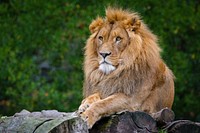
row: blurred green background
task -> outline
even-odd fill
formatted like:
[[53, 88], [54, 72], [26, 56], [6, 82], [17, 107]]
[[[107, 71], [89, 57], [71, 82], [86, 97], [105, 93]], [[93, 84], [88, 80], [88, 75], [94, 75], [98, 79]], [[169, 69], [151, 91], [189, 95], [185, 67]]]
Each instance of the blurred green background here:
[[99, 1], [95, 0], [27, 0], [0, 0], [0, 115], [12, 115], [20, 110], [25, 109], [32, 111], [36, 111], [46, 109], [55, 109], [68, 112], [76, 110], [81, 102], [82, 96], [83, 70], [82, 71], [83, 57], [83, 48], [89, 35], [88, 27], [91, 21], [98, 15], [103, 17], [105, 8], [107, 5], [118, 5], [119, 7], [128, 8], [136, 11], [140, 13], [144, 21], [159, 38], [159, 43], [163, 50], [162, 56], [167, 64], [173, 71], [176, 77], [175, 85], [176, 89], [175, 100], [173, 107], [177, 119], [188, 119], [200, 121], [200, 2], [197, 0], [141, 0], [123, 0], [119, 1], [111, 0], [110, 1], [104, 0]]

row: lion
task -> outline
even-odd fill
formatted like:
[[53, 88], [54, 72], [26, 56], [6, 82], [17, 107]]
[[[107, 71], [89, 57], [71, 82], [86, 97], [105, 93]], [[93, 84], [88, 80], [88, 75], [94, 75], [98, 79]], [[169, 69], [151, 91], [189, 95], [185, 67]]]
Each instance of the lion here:
[[166, 107], [171, 109], [174, 99], [174, 75], [161, 58], [160, 53], [161, 49], [158, 45], [157, 37], [151, 32], [147, 26], [141, 19], [138, 13], [118, 8], [107, 7], [105, 18], [99, 17], [92, 21], [89, 27], [91, 34], [86, 43], [84, 61], [84, 80], [83, 91], [84, 99], [79, 107], [78, 112], [82, 119], [86, 121], [89, 128], [90, 128], [102, 117], [125, 111], [144, 111], [151, 115]]

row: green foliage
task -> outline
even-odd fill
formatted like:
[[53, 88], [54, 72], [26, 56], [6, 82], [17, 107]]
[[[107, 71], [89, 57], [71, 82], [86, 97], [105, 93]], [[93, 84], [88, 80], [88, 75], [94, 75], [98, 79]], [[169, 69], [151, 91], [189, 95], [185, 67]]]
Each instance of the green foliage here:
[[83, 55], [83, 49], [86, 40], [89, 34], [88, 26], [92, 20], [98, 15], [104, 15], [104, 10], [107, 5], [115, 5], [137, 11], [140, 13], [144, 21], [157, 36], [158, 34], [160, 46], [163, 48], [162, 57], [173, 71], [176, 77], [175, 85], [176, 89], [175, 101], [173, 109], [175, 111], [177, 118], [187, 118], [200, 120], [200, 114], [198, 114], [200, 110], [200, 90], [199, 86], [200, 76], [200, 44], [199, 40], [200, 36], [200, 15], [199, 2], [185, 0], [183, 1], [178, 0], [162, 1], [147, 0], [139, 1], [140, 0], [116, 1], [112, 0], [108, 2], [107, 0], [99, 1], [74, 1], [54, 0], [50, 1], [44, 0], [29, 0], [31, 1], [20, 0], [16, 1], [12, 0], [0, 1], [0, 95], [0, 114], [6, 115], [10, 115], [25, 108], [31, 111], [35, 110], [50, 109], [56, 109], [67, 112], [76, 110], [82, 99], [82, 89], [83, 73], [82, 69]]

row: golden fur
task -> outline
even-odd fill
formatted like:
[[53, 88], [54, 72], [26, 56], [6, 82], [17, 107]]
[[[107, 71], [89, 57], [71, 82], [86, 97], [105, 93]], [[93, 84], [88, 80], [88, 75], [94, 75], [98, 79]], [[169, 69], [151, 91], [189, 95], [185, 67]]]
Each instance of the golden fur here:
[[164, 63], [160, 56], [160, 49], [157, 43], [157, 38], [148, 28], [140, 18], [137, 13], [125, 10], [112, 8], [107, 8], [106, 13], [106, 17], [104, 18], [99, 17], [92, 22], [89, 27], [91, 34], [85, 47], [85, 52], [84, 69], [85, 77], [83, 91], [85, 98], [79, 108], [79, 112], [82, 118], [87, 121], [89, 127], [91, 128], [95, 122], [103, 116], [126, 110], [133, 111], [139, 110], [147, 112], [150, 114], [154, 113], [165, 107], [171, 108], [174, 100], [174, 86], [173, 75], [170, 69]]

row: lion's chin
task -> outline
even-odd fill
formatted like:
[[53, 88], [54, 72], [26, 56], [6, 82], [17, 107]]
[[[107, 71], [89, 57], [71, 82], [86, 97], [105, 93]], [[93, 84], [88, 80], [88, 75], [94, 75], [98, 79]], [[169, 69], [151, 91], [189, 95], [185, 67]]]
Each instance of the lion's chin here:
[[100, 63], [99, 70], [101, 70], [103, 73], [108, 74], [109, 74], [116, 69], [113, 65], [105, 63], [101, 64]]

